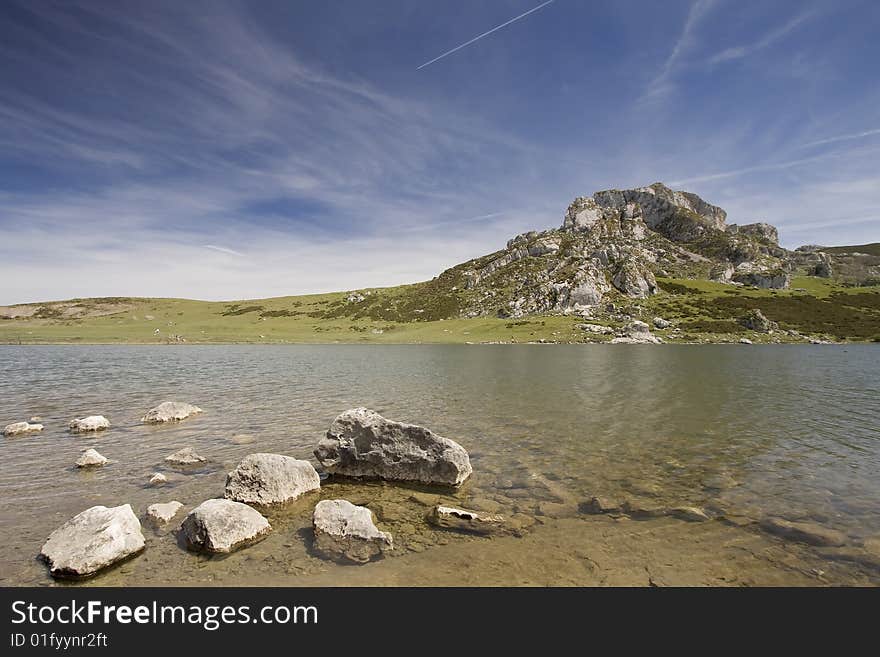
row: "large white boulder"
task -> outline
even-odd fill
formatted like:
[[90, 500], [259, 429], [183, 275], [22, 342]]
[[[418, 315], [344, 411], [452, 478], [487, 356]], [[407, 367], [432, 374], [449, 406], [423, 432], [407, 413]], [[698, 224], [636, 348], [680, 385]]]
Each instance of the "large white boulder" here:
[[315, 456], [328, 473], [357, 478], [379, 478], [389, 480], [411, 481], [432, 484], [459, 485], [473, 472], [467, 451], [455, 441], [437, 435], [424, 427], [387, 420], [377, 413], [365, 408], [357, 408], [342, 413], [336, 418], [315, 450]]
[[82, 418], [76, 418], [70, 421], [69, 426], [70, 431], [76, 433], [94, 432], [104, 430], [110, 427], [110, 423], [107, 418], [101, 415], [95, 415]]
[[283, 503], [297, 498], [307, 492], [320, 488], [320, 477], [310, 462], [282, 455], [267, 453], [256, 453], [245, 456], [235, 469], [227, 475], [225, 498], [245, 503], [265, 505]]
[[62, 578], [81, 578], [93, 575], [102, 569], [136, 554], [144, 549], [145, 543], [140, 524], [130, 505], [126, 504], [116, 507], [94, 506], [78, 514], [51, 533], [41, 550], [40, 556], [47, 561], [52, 576]]
[[162, 403], [148, 411], [142, 418], [142, 422], [150, 424], [162, 423], [182, 420], [188, 418], [189, 416], [203, 412], [201, 408], [187, 403], [170, 401]]
[[43, 425], [38, 423], [31, 423], [25, 421], [21, 422], [18, 422], [6, 425], [3, 432], [5, 436], [12, 436], [35, 432], [43, 431]]
[[381, 531], [375, 526], [371, 509], [340, 500], [323, 500], [316, 505], [313, 515], [313, 526], [315, 538], [315, 549], [326, 556], [343, 559], [359, 563], [365, 563], [384, 552], [393, 548], [393, 540], [391, 534]]
[[268, 520], [253, 508], [245, 504], [225, 499], [211, 499], [204, 502], [190, 512], [183, 521], [180, 528], [189, 550], [217, 553], [229, 553], [263, 539], [272, 530]]

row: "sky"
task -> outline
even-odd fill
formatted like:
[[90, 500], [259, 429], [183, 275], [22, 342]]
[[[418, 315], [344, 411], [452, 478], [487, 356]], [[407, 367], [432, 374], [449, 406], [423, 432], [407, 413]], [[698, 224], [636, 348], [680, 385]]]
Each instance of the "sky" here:
[[291, 0], [167, 2], [7, 0], [0, 4], [0, 304], [97, 296], [151, 296], [221, 299], [254, 298], [400, 284], [430, 279], [448, 266], [497, 250], [518, 232], [558, 227], [571, 199], [603, 189], [643, 186], [658, 181], [693, 192], [727, 210], [729, 223], [765, 221], [778, 225], [783, 246], [880, 242], [880, 39], [880, 2], [867, 1], [619, 0]]

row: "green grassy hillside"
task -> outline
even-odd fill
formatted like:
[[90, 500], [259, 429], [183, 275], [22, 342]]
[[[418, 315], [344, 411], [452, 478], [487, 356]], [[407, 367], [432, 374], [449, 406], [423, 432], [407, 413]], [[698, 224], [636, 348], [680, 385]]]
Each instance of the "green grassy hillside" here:
[[[356, 296], [341, 293], [220, 302], [168, 299], [119, 298], [81, 299], [0, 308], [0, 344], [56, 343], [390, 343], [579, 342], [608, 340], [612, 337], [586, 333], [577, 326], [585, 321], [620, 328], [631, 317], [649, 322], [657, 315], [673, 322], [671, 328], [654, 332], [670, 342], [735, 341], [744, 336], [756, 341], [800, 342], [811, 337], [837, 340], [880, 341], [880, 287], [844, 287], [823, 278], [803, 277], [793, 279], [791, 290], [763, 290], [690, 279], [657, 279], [662, 292], [648, 299], [632, 299], [619, 295], [608, 296], [614, 310], [600, 309], [589, 321], [577, 316], [531, 316], [514, 319], [483, 317], [469, 319], [457, 318], [459, 291], [438, 281], [390, 288], [359, 290]], [[754, 334], [738, 324], [736, 319], [755, 307], [780, 326], [773, 334]]]

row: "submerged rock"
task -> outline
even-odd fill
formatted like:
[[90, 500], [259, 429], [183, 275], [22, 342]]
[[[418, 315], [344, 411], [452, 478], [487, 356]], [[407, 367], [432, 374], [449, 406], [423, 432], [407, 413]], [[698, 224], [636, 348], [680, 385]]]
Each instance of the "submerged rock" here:
[[190, 512], [183, 521], [180, 528], [188, 548], [192, 550], [215, 553], [228, 553], [259, 541], [271, 531], [271, 526], [268, 520], [253, 508], [242, 503], [224, 499], [211, 499], [204, 502]]
[[422, 482], [430, 484], [459, 485], [473, 472], [467, 451], [455, 441], [437, 435], [426, 428], [385, 419], [376, 412], [363, 408], [356, 408], [340, 414], [331, 425], [324, 439], [320, 441], [314, 453], [327, 472], [350, 477]]
[[792, 540], [816, 546], [829, 547], [836, 547], [844, 545], [847, 537], [839, 531], [813, 523], [788, 521], [780, 518], [771, 517], [761, 521], [760, 526], [767, 532]]
[[706, 521], [711, 519], [702, 508], [686, 506], [683, 506], [670, 509], [668, 515], [691, 522], [699, 522]]
[[192, 415], [203, 412], [201, 408], [187, 403], [167, 401], [162, 403], [148, 411], [142, 418], [142, 422], [150, 424], [162, 423], [182, 420]]
[[94, 415], [83, 418], [76, 418], [70, 421], [69, 426], [70, 431], [75, 433], [94, 432], [104, 430], [110, 427], [110, 422], [103, 415]]
[[166, 457], [164, 461], [177, 465], [193, 465], [199, 463], [205, 462], [207, 459], [198, 454], [190, 447], [185, 447]]
[[154, 473], [150, 478], [148, 483], [152, 486], [158, 486], [167, 483], [168, 479], [164, 474], [160, 473]]
[[320, 477], [310, 462], [278, 454], [257, 453], [246, 456], [227, 477], [225, 491], [225, 498], [247, 503], [266, 505], [280, 503], [295, 499], [307, 492], [320, 488]]
[[437, 505], [433, 509], [428, 519], [431, 524], [444, 528], [468, 531], [478, 533], [490, 533], [501, 528], [504, 520], [503, 516], [495, 514], [482, 514], [475, 511]]
[[332, 558], [342, 558], [358, 563], [365, 563], [393, 548], [393, 540], [391, 534], [379, 530], [374, 524], [372, 512], [368, 508], [355, 505], [345, 500], [323, 500], [316, 505], [313, 515], [313, 525], [316, 550]]
[[52, 576], [62, 578], [81, 578], [93, 575], [102, 569], [136, 554], [144, 549], [145, 543], [140, 524], [129, 504], [115, 507], [94, 506], [78, 514], [51, 533], [41, 550], [40, 556], [47, 561]]
[[75, 463], [76, 467], [81, 468], [98, 467], [102, 466], [108, 462], [108, 459], [94, 449], [91, 448], [84, 451]]
[[43, 431], [43, 424], [24, 422], [17, 422], [5, 426], [4, 431], [4, 436], [11, 436], [35, 432]]
[[605, 497], [595, 496], [586, 502], [580, 504], [578, 508], [581, 513], [593, 515], [606, 514], [612, 514], [621, 512], [621, 505], [617, 502]]
[[183, 504], [178, 501], [173, 501], [165, 503], [155, 503], [148, 506], [146, 513], [147, 517], [156, 524], [163, 524], [169, 522], [174, 518], [183, 507]]

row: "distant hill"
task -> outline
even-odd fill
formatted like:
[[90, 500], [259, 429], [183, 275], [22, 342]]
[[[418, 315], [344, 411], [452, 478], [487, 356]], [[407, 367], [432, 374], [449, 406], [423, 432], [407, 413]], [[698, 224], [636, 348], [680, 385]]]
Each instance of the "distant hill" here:
[[[666, 341], [737, 341], [747, 335], [751, 341], [880, 340], [880, 244], [830, 247], [807, 246], [791, 251], [779, 246], [777, 229], [768, 223], [726, 224], [726, 212], [693, 194], [655, 184], [643, 188], [604, 191], [574, 199], [565, 212], [560, 228], [516, 235], [500, 250], [449, 268], [430, 281], [390, 288], [377, 288], [309, 296], [226, 302], [203, 302], [174, 299], [81, 299], [0, 307], [0, 342], [477, 342], [498, 341], [594, 342], [624, 336], [634, 320], [646, 322]], [[756, 330], [754, 319], [758, 310], [764, 318]]]
[[880, 243], [869, 243], [869, 244], [846, 246], [822, 247], [822, 250], [829, 253], [841, 254], [856, 253], [866, 254], [874, 256], [880, 257]]

